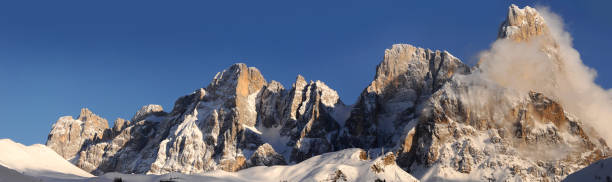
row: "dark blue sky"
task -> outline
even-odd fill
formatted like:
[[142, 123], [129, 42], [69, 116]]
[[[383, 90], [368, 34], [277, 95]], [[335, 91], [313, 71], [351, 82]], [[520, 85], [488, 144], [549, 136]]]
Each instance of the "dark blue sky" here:
[[385, 49], [396, 43], [407, 43], [426, 48], [447, 50], [469, 64], [473, 64], [477, 54], [488, 47], [495, 40], [500, 23], [504, 20], [509, 5], [545, 5], [563, 17], [578, 49], [587, 65], [599, 71], [597, 82], [605, 88], [612, 88], [612, 72], [607, 72], [612, 66], [610, 62], [612, 19], [609, 11], [610, 1], [518, 1], [496, 0], [467, 1], [187, 1], [0, 1], [0, 134], [0, 138], [9, 138], [25, 144], [44, 143], [52, 124], [62, 115], [77, 115], [83, 106], [112, 121], [118, 117], [129, 118], [144, 104], [161, 104], [168, 110], [172, 108], [175, 99], [207, 85], [215, 74], [235, 62], [243, 62], [260, 69], [267, 80], [277, 80], [289, 88], [298, 73], [311, 80], [322, 80], [339, 92], [343, 101], [350, 105], [373, 78], [376, 65], [381, 61]]

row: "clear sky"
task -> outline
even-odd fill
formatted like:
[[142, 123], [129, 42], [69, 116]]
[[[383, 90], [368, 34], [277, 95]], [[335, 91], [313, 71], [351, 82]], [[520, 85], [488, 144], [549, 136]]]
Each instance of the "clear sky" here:
[[612, 19], [609, 9], [612, 1], [562, 1], [558, 0], [538, 1], [515, 1], [501, 0], [461, 1], [452, 0], [436, 1], [285, 1], [80, 1], [0, 1], [0, 138], [9, 138], [25, 144], [44, 143], [52, 125], [61, 115], [77, 116], [83, 106], [112, 122], [118, 117], [129, 119], [144, 104], [159, 104], [169, 111], [177, 98], [207, 85], [215, 74], [236, 62], [243, 62], [260, 69], [267, 80], [277, 80], [289, 88], [299, 73], [309, 80], [321, 80], [337, 90], [345, 103], [352, 104], [373, 78], [376, 66], [382, 59], [385, 49], [396, 43], [406, 43], [425, 48], [447, 50], [472, 66], [479, 51], [486, 50], [496, 37], [499, 25], [505, 18], [508, 6], [512, 3], [519, 5], [544, 5], [562, 16], [586, 65], [596, 69], [599, 74], [597, 82], [605, 88], [612, 88], [612, 66], [610, 62]]

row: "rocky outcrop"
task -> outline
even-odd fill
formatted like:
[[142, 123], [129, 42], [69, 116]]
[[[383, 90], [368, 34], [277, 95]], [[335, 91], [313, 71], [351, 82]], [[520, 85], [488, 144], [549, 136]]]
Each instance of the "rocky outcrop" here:
[[90, 143], [94, 143], [103, 139], [109, 134], [106, 130], [108, 129], [108, 121], [94, 114], [88, 108], [82, 108], [79, 116], [76, 120], [71, 116], [60, 117], [57, 122], [53, 126], [47, 140], [46, 145], [55, 151], [63, 157], [67, 159], [73, 158], [82, 148]]
[[394, 165], [398, 165], [396, 163], [396, 158], [394, 153], [390, 152], [374, 160], [372, 165], [370, 167], [373, 172], [378, 173], [383, 173], [386, 166]]
[[121, 133], [123, 130], [129, 126], [130, 126], [131, 122], [128, 120], [123, 119], [121, 118], [117, 118], [114, 123], [114, 126], [112, 128], [112, 136], [114, 137]]
[[257, 148], [257, 149], [250, 158], [249, 162], [249, 166], [264, 166], [283, 165], [287, 165], [287, 164], [283, 156], [279, 154], [273, 149], [271, 145], [270, 145], [266, 143]]

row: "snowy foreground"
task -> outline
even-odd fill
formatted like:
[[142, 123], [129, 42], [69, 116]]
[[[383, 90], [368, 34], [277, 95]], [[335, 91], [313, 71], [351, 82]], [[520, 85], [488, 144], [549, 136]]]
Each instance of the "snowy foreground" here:
[[[94, 177], [94, 176], [83, 170], [75, 166], [60, 156], [54, 151], [44, 145], [38, 144], [27, 146], [14, 142], [8, 139], [0, 139], [0, 166], [2, 166], [1, 171], [0, 178], [16, 172], [16, 174], [24, 174], [29, 176], [33, 176], [41, 178], [78, 179], [82, 179], [88, 177]], [[14, 180], [0, 179], [0, 182], [9, 181], [23, 181], [21, 180]], [[10, 175], [14, 177], [18, 175]]]
[[264, 182], [271, 181], [365, 181], [370, 182], [378, 180], [393, 181], [404, 181], [408, 182], [419, 181], [398, 167], [395, 163], [394, 155], [390, 153], [372, 160], [368, 159], [366, 153], [360, 149], [348, 149], [316, 156], [297, 164], [286, 166], [274, 166], [268, 167], [264, 166], [248, 168], [234, 173], [218, 170], [196, 175], [189, 175], [174, 173], [163, 175], [142, 175], [111, 173], [96, 177], [76, 167], [45, 146], [37, 144], [30, 146], [25, 146], [7, 139], [1, 139], [0, 144], [0, 182], [19, 181], [66, 181], [83, 182], [94, 181], [99, 182], [112, 181], [120, 178], [124, 181], [230, 181], [260, 181]]
[[594, 163], [585, 168], [578, 171], [568, 176], [564, 181], [565, 182], [571, 182], [594, 181], [612, 181], [612, 158], [608, 158]]

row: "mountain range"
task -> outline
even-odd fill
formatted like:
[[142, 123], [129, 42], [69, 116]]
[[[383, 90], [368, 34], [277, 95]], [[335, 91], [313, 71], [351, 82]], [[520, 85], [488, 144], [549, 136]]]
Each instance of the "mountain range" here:
[[[609, 138], [600, 125], [599, 118], [584, 112], [570, 100], [576, 82], [572, 58], [566, 53], [569, 48], [555, 17], [527, 6], [522, 8], [513, 5], [508, 8], [507, 19], [500, 25], [497, 39], [488, 52], [484, 52], [476, 65], [470, 66], [446, 51], [426, 49], [407, 44], [396, 44], [385, 50], [383, 59], [377, 67], [374, 79], [361, 93], [356, 102], [350, 105], [342, 102], [337, 92], [322, 81], [310, 81], [298, 74], [292, 86], [286, 87], [274, 80], [267, 80], [258, 69], [241, 63], [234, 64], [215, 75], [210, 84], [177, 99], [172, 109], [166, 110], [158, 105], [145, 105], [130, 119], [117, 118], [111, 127], [107, 120], [84, 107], [76, 119], [71, 116], [60, 117], [52, 127], [45, 146], [82, 170], [108, 180], [118, 177], [137, 180], [157, 180], [177, 174], [177, 178], [194, 180], [207, 177], [214, 181], [264, 181], [272, 179], [294, 181], [418, 181], [560, 181], [573, 173], [610, 156]], [[0, 160], [0, 165], [14, 169]], [[121, 174], [142, 174], [135, 177]], [[529, 65], [536, 59], [535, 66]]]

